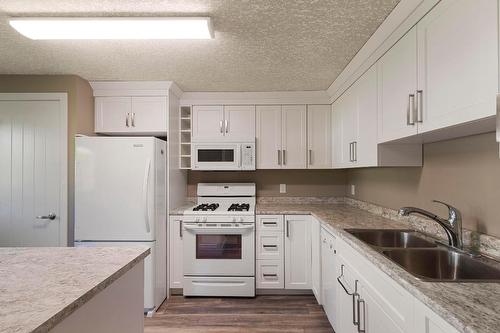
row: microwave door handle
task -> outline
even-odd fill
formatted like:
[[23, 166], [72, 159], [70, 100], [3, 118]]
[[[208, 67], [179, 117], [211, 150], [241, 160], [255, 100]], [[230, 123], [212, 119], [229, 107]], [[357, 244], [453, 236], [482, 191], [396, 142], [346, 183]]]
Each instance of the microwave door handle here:
[[149, 210], [149, 192], [149, 177], [151, 165], [151, 161], [152, 160], [148, 159], [145, 170], [143, 185], [143, 195], [144, 215], [147, 233], [150, 233]]

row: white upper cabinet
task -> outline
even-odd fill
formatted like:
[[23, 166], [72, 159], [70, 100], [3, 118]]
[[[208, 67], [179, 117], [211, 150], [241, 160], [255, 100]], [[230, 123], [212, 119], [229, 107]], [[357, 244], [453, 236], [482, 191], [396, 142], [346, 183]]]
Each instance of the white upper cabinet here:
[[306, 167], [307, 116], [305, 105], [275, 105], [271, 106], [256, 106], [256, 142], [257, 169], [305, 169]]
[[140, 97], [136, 96], [130, 97], [112, 97], [104, 96], [95, 98], [95, 133], [143, 135], [147, 134], [162, 135], [167, 135], [167, 118], [168, 108], [166, 96], [148, 96]]
[[235, 142], [237, 141], [246, 142], [253, 142], [255, 139], [255, 106], [251, 105], [247, 105], [233, 106], [229, 105], [224, 107], [224, 120], [225, 136], [227, 140]]
[[306, 124], [307, 118], [305, 105], [284, 105], [282, 108], [282, 168], [289, 169], [306, 169], [306, 143], [307, 137], [306, 133], [307, 129]]
[[415, 110], [414, 106], [417, 87], [417, 36], [415, 26], [378, 61], [378, 142], [385, 142], [417, 134], [417, 128], [414, 114]]
[[281, 128], [282, 124], [281, 117], [281, 105], [274, 105], [270, 106], [256, 106], [256, 169], [281, 169]]
[[95, 133], [126, 133], [131, 130], [130, 115], [131, 117], [131, 97], [95, 97]]
[[497, 0], [443, 0], [417, 24], [418, 52], [418, 89], [417, 102], [419, 117], [419, 132], [421, 133], [496, 115], [496, 94], [498, 90], [498, 17]]
[[209, 142], [251, 142], [255, 140], [255, 106], [210, 105], [206, 106], [194, 106], [192, 120], [192, 142], [198, 142], [202, 141]]
[[131, 99], [132, 113], [131, 126], [136, 131], [144, 133], [152, 132], [156, 133], [167, 132], [167, 112], [168, 108], [167, 103], [167, 98], [163, 96], [164, 97], [132, 97]]
[[224, 134], [225, 130], [224, 125], [224, 110], [222, 105], [211, 105], [207, 106], [193, 106], [192, 121], [192, 142], [207, 141], [225, 141]]
[[331, 134], [331, 105], [307, 105], [307, 142], [308, 146], [307, 157], [307, 167], [310, 169], [324, 169], [331, 168], [331, 154], [332, 150], [331, 145], [332, 141]]

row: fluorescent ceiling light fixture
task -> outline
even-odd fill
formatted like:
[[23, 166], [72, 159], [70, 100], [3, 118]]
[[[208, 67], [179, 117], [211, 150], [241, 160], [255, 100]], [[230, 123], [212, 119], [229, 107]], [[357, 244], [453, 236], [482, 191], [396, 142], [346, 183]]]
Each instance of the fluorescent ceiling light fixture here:
[[107, 18], [101, 17], [95, 18], [31, 17], [13, 18], [9, 20], [10, 25], [20, 33], [28, 38], [36, 40], [49, 39], [168, 39], [209, 39], [214, 38], [211, 21], [209, 17], [117, 17]]

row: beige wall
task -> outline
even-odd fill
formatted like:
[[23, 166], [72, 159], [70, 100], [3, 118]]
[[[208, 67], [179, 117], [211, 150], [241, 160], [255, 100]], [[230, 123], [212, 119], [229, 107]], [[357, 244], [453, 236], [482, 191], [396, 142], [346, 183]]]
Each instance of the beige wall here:
[[74, 150], [75, 152], [74, 140], [75, 134], [94, 135], [94, 105], [92, 91], [91, 87], [87, 81], [75, 75], [0, 75], [0, 93], [39, 93], [60, 92], [67, 93], [68, 97], [68, 236], [68, 240], [72, 243], [74, 219]]
[[356, 198], [394, 209], [407, 205], [418, 206], [446, 216], [447, 210], [430, 201], [435, 199], [447, 202], [459, 208], [462, 212], [464, 220], [464, 227], [500, 237], [500, 161], [494, 133], [479, 135], [424, 145], [424, 168], [389, 168], [349, 170], [347, 184], [356, 184]]
[[[196, 184], [200, 182], [255, 182], [257, 187], [257, 196], [342, 196], [345, 194], [346, 172], [342, 170], [258, 170], [250, 172], [211, 172], [191, 171], [188, 175], [188, 196], [196, 196]], [[287, 194], [279, 194], [279, 184], [287, 184]]]

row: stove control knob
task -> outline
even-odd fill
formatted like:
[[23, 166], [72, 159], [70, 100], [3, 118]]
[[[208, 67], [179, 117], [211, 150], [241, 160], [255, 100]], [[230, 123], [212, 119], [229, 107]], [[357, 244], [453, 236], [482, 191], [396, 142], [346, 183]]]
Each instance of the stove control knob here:
[[195, 220], [196, 223], [200, 222], [200, 220], [201, 219], [197, 218]]
[[207, 217], [204, 217], [202, 220], [202, 222], [207, 222]]

